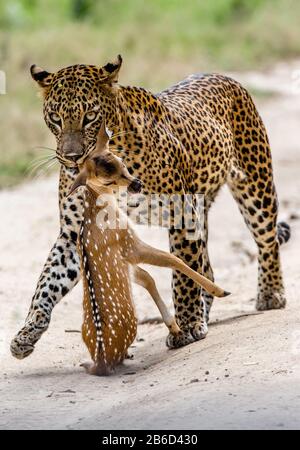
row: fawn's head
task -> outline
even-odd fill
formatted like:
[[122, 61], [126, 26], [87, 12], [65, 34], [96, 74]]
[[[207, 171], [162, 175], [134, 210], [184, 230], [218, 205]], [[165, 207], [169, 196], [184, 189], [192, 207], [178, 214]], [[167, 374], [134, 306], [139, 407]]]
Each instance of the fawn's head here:
[[89, 186], [93, 188], [97, 191], [99, 188], [123, 186], [128, 188], [129, 192], [138, 193], [141, 191], [142, 185], [141, 181], [130, 174], [121, 159], [112, 153], [109, 149], [109, 137], [106, 131], [105, 123], [103, 121], [98, 135], [96, 148], [85, 160], [79, 167], [79, 173], [71, 189], [70, 194], [76, 190], [79, 186]]

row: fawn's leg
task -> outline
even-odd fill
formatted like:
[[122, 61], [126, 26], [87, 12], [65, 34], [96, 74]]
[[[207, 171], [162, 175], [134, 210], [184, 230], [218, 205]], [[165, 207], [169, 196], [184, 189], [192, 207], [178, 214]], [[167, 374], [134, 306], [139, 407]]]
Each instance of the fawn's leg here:
[[143, 287], [147, 290], [153, 299], [157, 306], [160, 312], [164, 322], [172, 334], [176, 334], [180, 333], [180, 329], [177, 324], [173, 315], [169, 311], [161, 297], [157, 289], [155, 281], [149, 273], [138, 266], [133, 266], [133, 272], [134, 282]]
[[174, 255], [161, 250], [155, 248], [144, 243], [140, 241], [136, 246], [136, 257], [137, 263], [141, 263], [164, 267], [179, 271], [190, 278], [204, 288], [208, 292], [213, 295], [220, 297], [228, 296], [230, 293], [225, 291], [210, 280], [202, 275], [191, 268], [179, 258]]
[[102, 364], [100, 364], [93, 362], [86, 362], [79, 365], [84, 368], [88, 374], [92, 375], [101, 376], [107, 376], [111, 375], [114, 371], [107, 368]]
[[[140, 241], [137, 241], [135, 252], [136, 263], [143, 263], [157, 266], [170, 268], [179, 271], [193, 280], [200, 285], [205, 288], [205, 290], [213, 296], [224, 296], [229, 294], [217, 286], [207, 278], [198, 273], [185, 264], [182, 260], [178, 258], [174, 255], [154, 248]], [[191, 343], [195, 339], [199, 339], [204, 338], [207, 332], [207, 327], [204, 314], [200, 317], [204, 320], [199, 322], [199, 334], [195, 335], [187, 332], [187, 330], [182, 330], [181, 334], [174, 337], [173, 333], [168, 335], [167, 342], [167, 346], [171, 348], [176, 348]]]

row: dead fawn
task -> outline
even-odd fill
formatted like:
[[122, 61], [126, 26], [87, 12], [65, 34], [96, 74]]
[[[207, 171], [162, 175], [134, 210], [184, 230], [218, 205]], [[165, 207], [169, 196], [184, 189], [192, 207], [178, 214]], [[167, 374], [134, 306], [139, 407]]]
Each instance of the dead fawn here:
[[[155, 302], [170, 333], [178, 336], [181, 332], [173, 316], [169, 312], [158, 291], [154, 280], [148, 272], [137, 265], [141, 263], [170, 268], [181, 272], [190, 277], [208, 292], [217, 297], [223, 297], [229, 294], [211, 281], [193, 270], [176, 256], [154, 248], [141, 241], [135, 233], [126, 214], [119, 210], [113, 189], [118, 186], [126, 186], [129, 192], [140, 193], [142, 185], [139, 180], [130, 175], [122, 161], [109, 150], [109, 137], [106, 132], [104, 123], [101, 125], [96, 148], [80, 167], [79, 173], [71, 189], [70, 194], [81, 186], [85, 186], [84, 198], [83, 219], [78, 242], [83, 277], [84, 293], [83, 307], [84, 317], [82, 332], [83, 339], [94, 363], [83, 364], [89, 374], [102, 375], [109, 374], [126, 356], [128, 348], [136, 338], [137, 324], [131, 289], [131, 275], [133, 281], [147, 289]], [[115, 223], [109, 223], [113, 216]]]

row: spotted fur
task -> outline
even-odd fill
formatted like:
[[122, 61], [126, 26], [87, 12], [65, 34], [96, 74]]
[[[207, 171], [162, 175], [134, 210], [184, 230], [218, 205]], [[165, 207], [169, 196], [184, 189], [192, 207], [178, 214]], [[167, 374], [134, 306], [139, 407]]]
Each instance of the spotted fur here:
[[[78, 246], [81, 257], [84, 292], [83, 307], [84, 315], [82, 329], [82, 337], [95, 364], [84, 364], [89, 373], [97, 375], [109, 375], [114, 369], [116, 365], [123, 361], [127, 353], [127, 349], [135, 339], [137, 328], [137, 323], [131, 293], [128, 268], [124, 261], [117, 245], [111, 245], [111, 234], [117, 235], [116, 231], [105, 228], [105, 223], [98, 223], [97, 216], [100, 208], [96, 206], [98, 194], [90, 189], [85, 189], [85, 201], [83, 212], [84, 219], [82, 223]], [[104, 218], [109, 211], [105, 210], [108, 206], [101, 208], [101, 214]]]
[[[11, 349], [14, 356], [21, 358], [28, 355], [43, 332], [48, 327], [53, 307], [80, 278], [79, 261], [76, 251], [74, 238], [77, 233], [82, 213], [80, 196], [76, 195], [71, 199], [66, 199], [66, 194], [74, 176], [73, 171], [95, 145], [98, 131], [103, 118], [114, 133], [110, 143], [114, 150], [122, 156], [129, 170], [143, 181], [145, 193], [157, 192], [169, 194], [200, 193], [205, 195], [204, 229], [201, 239], [192, 242], [186, 239], [186, 230], [169, 229], [171, 251], [189, 264], [192, 268], [213, 280], [213, 272], [210, 264], [207, 247], [208, 228], [207, 221], [208, 212], [221, 186], [227, 183], [235, 199], [258, 248], [258, 291], [256, 307], [260, 310], [284, 307], [286, 303], [280, 261], [279, 244], [288, 241], [290, 234], [287, 226], [277, 225], [278, 206], [273, 177], [272, 161], [268, 137], [262, 120], [247, 90], [234, 80], [223, 75], [195, 74], [156, 95], [142, 88], [120, 86], [117, 82], [122, 58], [114, 62], [102, 67], [83, 65], [75, 65], [50, 73], [34, 66], [31, 71], [33, 76], [43, 91], [45, 121], [57, 139], [57, 155], [62, 164], [59, 192], [60, 198], [61, 234], [50, 255], [42, 274], [32, 302], [26, 323], [12, 343]], [[173, 276], [173, 296], [177, 320], [185, 336], [178, 342], [169, 342], [170, 347], [182, 345], [206, 337], [208, 320], [213, 298], [184, 276], [175, 272]]]
[[164, 322], [175, 342], [183, 336], [174, 317], [169, 311], [160, 295], [155, 282], [149, 273], [138, 264], [150, 264], [179, 271], [192, 279], [209, 293], [218, 297], [224, 297], [231, 294], [196, 272], [175, 256], [150, 246], [141, 241], [135, 233], [131, 224], [118, 204], [114, 190], [124, 186], [132, 193], [140, 192], [142, 185], [139, 180], [130, 175], [122, 160], [109, 150], [109, 137], [105, 130], [105, 122], [101, 126], [96, 148], [79, 167], [80, 171], [70, 191], [70, 195], [79, 188], [85, 187], [83, 215], [78, 247], [80, 254], [84, 288], [84, 299], [83, 303], [84, 319], [82, 330], [83, 339], [88, 348], [94, 363], [83, 364], [89, 373], [100, 375], [108, 374], [119, 363], [125, 358], [129, 346], [135, 338], [137, 329], [129, 276], [131, 274], [135, 282], [146, 289], [158, 307]]

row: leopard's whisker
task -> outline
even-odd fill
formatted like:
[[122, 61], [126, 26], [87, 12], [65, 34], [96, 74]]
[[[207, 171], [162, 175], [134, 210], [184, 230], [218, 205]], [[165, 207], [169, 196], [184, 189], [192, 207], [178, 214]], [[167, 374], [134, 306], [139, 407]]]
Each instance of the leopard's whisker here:
[[41, 177], [42, 176], [46, 175], [49, 171], [57, 162], [56, 158], [54, 158], [53, 161], [49, 161], [48, 164], [43, 167], [35, 174], [34, 179], [37, 179]]
[[121, 150], [119, 151], [123, 150], [123, 147], [121, 147], [117, 145], [112, 145], [108, 148], [111, 150]]
[[47, 170], [48, 166], [49, 165], [53, 162], [56, 162], [56, 156], [51, 156], [53, 157], [47, 157], [47, 159], [44, 159], [40, 161], [37, 161], [29, 166], [27, 170], [27, 175], [30, 179], [32, 176], [36, 177], [36, 175], [41, 173], [46, 170]]
[[56, 152], [56, 149], [50, 148], [52, 147], [42, 146], [37, 146], [32, 148], [37, 149], [43, 149], [50, 150]]
[[115, 134], [112, 135], [110, 139], [114, 139], [115, 137], [124, 136], [129, 134], [133, 134], [136, 132], [132, 131], [123, 131], [119, 132]]
[[29, 165], [28, 164], [27, 171], [29, 171], [38, 167], [46, 163], [50, 160], [52, 160], [53, 156], [52, 155], [49, 155], [34, 159]]
[[41, 165], [45, 164], [48, 160], [49, 159], [44, 159], [46, 160], [35, 161], [29, 164], [26, 171], [28, 172], [29, 171], [33, 170], [37, 168]]
[[53, 157], [52, 153], [47, 155], [42, 155], [33, 159], [30, 164], [31, 165], [32, 165], [41, 161], [47, 160]]
[[121, 147], [121, 148], [118, 146], [110, 146], [110, 150], [115, 151], [121, 154], [124, 153], [125, 153], [125, 149]]

